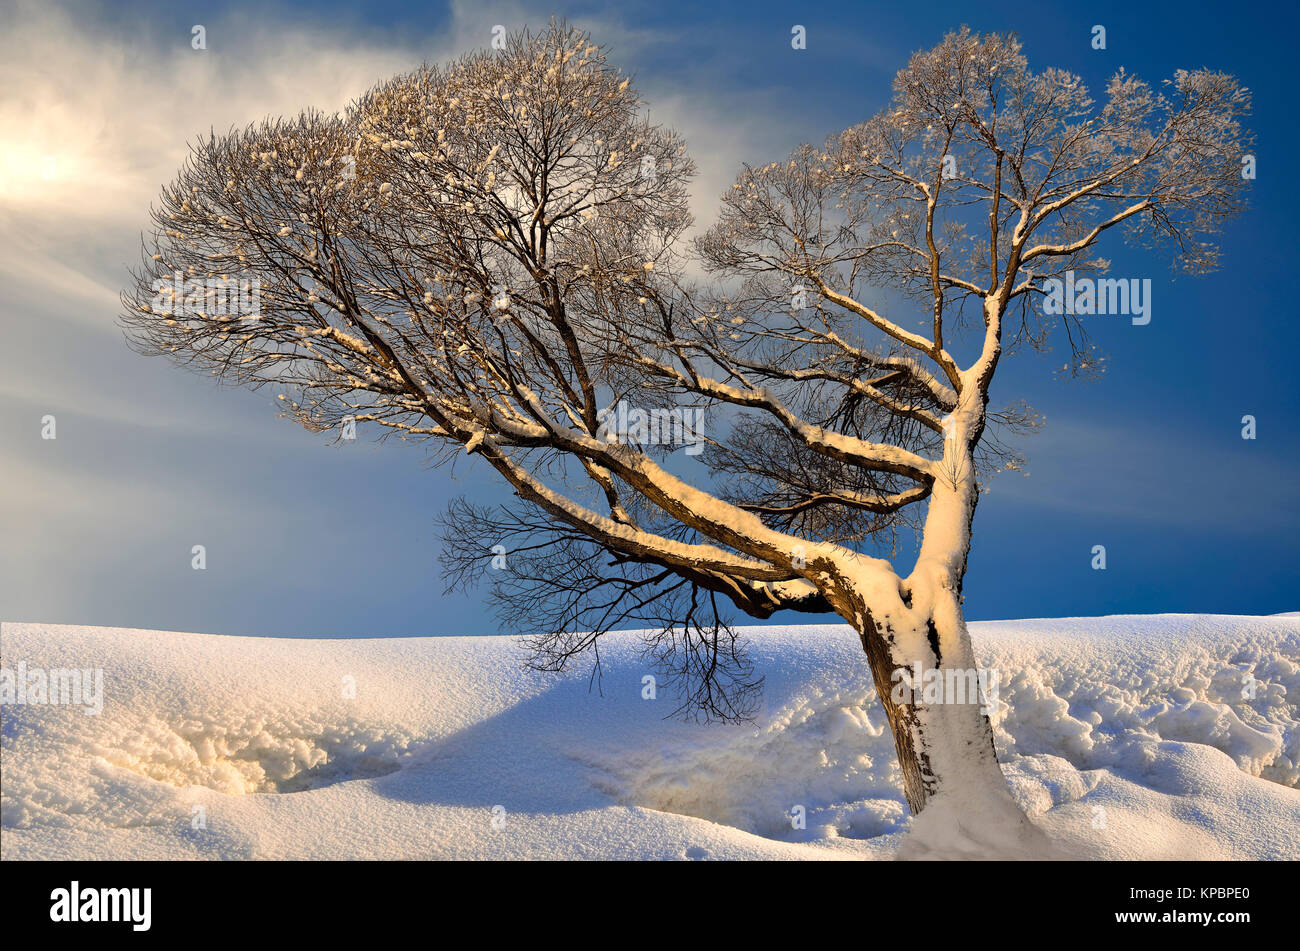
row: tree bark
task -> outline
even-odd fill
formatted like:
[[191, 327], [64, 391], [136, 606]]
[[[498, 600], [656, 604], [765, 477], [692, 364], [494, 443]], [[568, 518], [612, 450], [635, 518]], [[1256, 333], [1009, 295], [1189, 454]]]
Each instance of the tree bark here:
[[[978, 491], [972, 450], [983, 428], [984, 397], [972, 378], [965, 389], [970, 394], [945, 421], [945, 451], [930, 495], [920, 551], [911, 575], [901, 580], [884, 562], [864, 558], [845, 563], [830, 581], [829, 601], [857, 629], [893, 734], [906, 797], [920, 827], [909, 837], [905, 857], [944, 858], [1052, 858], [1053, 848], [1017, 805], [998, 764], [992, 728], [984, 706], [996, 702], [996, 690], [986, 697], [979, 688], [979, 670], [960, 603]], [[941, 685], [936, 695], [930, 688], [937, 677]]]
[[[929, 500], [921, 548], [913, 572], [892, 590], [868, 570], [851, 579], [839, 602], [849, 610], [841, 612], [857, 629], [892, 730], [907, 799], [912, 811], [919, 814], [941, 793], [954, 789], [968, 802], [978, 799], [1002, 813], [1008, 805], [1020, 817], [997, 761], [992, 729], [978, 685], [979, 671], [961, 606], [961, 592], [971, 540], [971, 529], [978, 492], [970, 449], [982, 428], [982, 400], [974, 399], [949, 417], [942, 465]], [[936, 698], [925, 686], [937, 678], [942, 685]]]
[[[907, 802], [914, 813], [920, 813], [947, 783], [967, 785], [976, 780], [992, 784], [983, 794], [999, 795], [1007, 789], [997, 761], [992, 729], [979, 692], [967, 689], [979, 677], [964, 624], [960, 633], [959, 650], [944, 654], [934, 618], [926, 618], [924, 624], [903, 631], [890, 621], [876, 621], [873, 616], [859, 633], [878, 692], [893, 734]], [[921, 672], [933, 671], [946, 690], [958, 682], [964, 687], [959, 697], [945, 695], [936, 703], [925, 703], [925, 681], [917, 682], [918, 664]]]

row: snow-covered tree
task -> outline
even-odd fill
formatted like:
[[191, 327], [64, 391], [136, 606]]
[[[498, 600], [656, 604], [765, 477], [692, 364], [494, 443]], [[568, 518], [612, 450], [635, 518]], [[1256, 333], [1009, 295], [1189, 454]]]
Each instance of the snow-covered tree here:
[[[781, 161], [740, 172], [713, 227], [688, 244], [687, 186], [695, 169], [679, 136], [646, 120], [634, 89], [584, 33], [555, 24], [444, 67], [427, 66], [378, 86], [339, 116], [310, 113], [203, 140], [162, 197], [144, 264], [123, 301], [133, 344], [234, 383], [275, 387], [286, 415], [317, 431], [354, 423], [428, 444], [437, 461], [475, 453], [514, 489], [508, 506], [453, 505], [446, 516], [445, 565], [457, 585], [490, 574], [504, 621], [529, 627], [538, 668], [560, 669], [613, 628], [650, 624], [646, 647], [689, 707], [722, 718], [750, 714], [759, 684], [728, 621], [729, 608], [763, 619], [782, 609], [839, 614], [858, 632], [896, 741], [907, 799], [916, 812], [955, 788], [967, 819], [1027, 828], [998, 769], [990, 725], [977, 697], [942, 704], [896, 693], [903, 671], [976, 669], [962, 610], [962, 585], [981, 480], [1015, 461], [994, 432], [1034, 424], [1027, 409], [991, 410], [989, 389], [1004, 353], [1065, 335], [1076, 373], [1097, 367], [1082, 315], [1040, 306], [1052, 278], [1105, 272], [1094, 248], [1117, 233], [1164, 247], [1188, 271], [1212, 268], [1216, 250], [1207, 238], [1242, 207], [1248, 93], [1226, 74], [1182, 70], [1160, 88], [1119, 72], [1096, 105], [1078, 77], [1058, 68], [1031, 73], [1014, 37], [957, 32], [909, 60], [886, 111]], [[199, 291], [224, 281], [255, 281], [257, 313], [233, 312]], [[899, 532], [920, 531], [919, 555], [907, 572], [890, 563]], [[914, 306], [924, 320], [893, 319]]]

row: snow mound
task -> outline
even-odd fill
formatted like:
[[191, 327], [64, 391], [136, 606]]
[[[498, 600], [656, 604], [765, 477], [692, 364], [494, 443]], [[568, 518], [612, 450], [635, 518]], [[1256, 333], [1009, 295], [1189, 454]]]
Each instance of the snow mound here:
[[[842, 625], [747, 628], [756, 667], [766, 678], [763, 710], [754, 724], [721, 727], [664, 719], [676, 705], [661, 687], [657, 700], [642, 699], [646, 669], [632, 635], [614, 635], [603, 643], [600, 690], [588, 690], [587, 668], [564, 677], [525, 672], [518, 646], [509, 637], [278, 639], [25, 624], [0, 625], [0, 659], [5, 667], [103, 669], [103, 712], [47, 703], [7, 704], [0, 711], [0, 833], [4, 858], [734, 858], [971, 857], [960, 808], [908, 816], [890, 734], [854, 633]], [[995, 736], [1012, 792], [1059, 854], [1090, 858], [1300, 858], [1300, 617], [1162, 616], [975, 623], [971, 630], [980, 664], [1000, 675]]]

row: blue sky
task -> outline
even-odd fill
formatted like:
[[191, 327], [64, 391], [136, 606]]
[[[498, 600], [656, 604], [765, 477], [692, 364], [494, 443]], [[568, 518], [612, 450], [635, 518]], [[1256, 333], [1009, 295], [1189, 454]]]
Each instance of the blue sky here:
[[[488, 44], [495, 23], [512, 29], [562, 15], [613, 47], [613, 61], [634, 74], [655, 118], [681, 129], [701, 170], [693, 205], [702, 225], [741, 161], [766, 162], [864, 118], [885, 105], [894, 71], [956, 26], [1018, 31], [1032, 68], [1058, 66], [1079, 72], [1094, 91], [1120, 66], [1152, 81], [1201, 65], [1234, 72], [1254, 91], [1259, 170], [1250, 210], [1226, 229], [1221, 272], [1178, 281], [1153, 254], [1107, 245], [1114, 273], [1153, 279], [1152, 323], [1098, 322], [1094, 336], [1109, 354], [1109, 371], [1095, 384], [1056, 379], [1062, 355], [1021, 353], [1001, 366], [995, 398], [1029, 400], [1046, 418], [1046, 429], [1023, 442], [1030, 475], [1002, 475], [979, 508], [966, 594], [971, 619], [1161, 612], [1271, 613], [1298, 609], [1300, 422], [1293, 354], [1300, 342], [1291, 277], [1297, 203], [1290, 165], [1300, 150], [1287, 71], [1297, 18], [1291, 9], [1231, 16], [1192, 4], [842, 4], [815, 10], [792, 4], [569, 4], [309, 3], [65, 4], [7, 3], [0, 69], [7, 100], [0, 107], [0, 329], [0, 619], [217, 632], [319, 635], [492, 633], [498, 630], [483, 597], [443, 597], [434, 517], [459, 493], [485, 502], [502, 494], [485, 467], [428, 470], [418, 449], [361, 442], [336, 446], [275, 417], [271, 394], [225, 389], [127, 350], [115, 325], [117, 298], [152, 199], [196, 134], [310, 106], [332, 110], [394, 72]], [[190, 49], [191, 25], [206, 26], [208, 50]], [[806, 26], [808, 49], [790, 50], [790, 27]], [[1242, 415], [1258, 418], [1258, 439], [1240, 439]], [[207, 547], [207, 570], [190, 569], [192, 545]], [[1106, 545], [1107, 571], [1091, 570], [1091, 548]], [[1107, 27], [1107, 50], [1090, 48], [1093, 24]], [[40, 439], [42, 416], [56, 416], [57, 440]]]

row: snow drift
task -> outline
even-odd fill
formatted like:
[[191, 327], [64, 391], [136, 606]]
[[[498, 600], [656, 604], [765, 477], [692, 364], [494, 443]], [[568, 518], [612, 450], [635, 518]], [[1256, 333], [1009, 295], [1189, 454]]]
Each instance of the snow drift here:
[[[494, 637], [287, 639], [7, 623], [0, 628], [0, 659], [8, 669], [103, 669], [102, 713], [88, 716], [83, 705], [7, 703], [0, 713], [0, 843], [4, 858], [762, 858], [959, 857], [969, 854], [956, 817], [926, 822], [908, 816], [891, 738], [855, 634], [845, 625], [747, 628], [756, 669], [766, 677], [764, 708], [756, 723], [738, 727], [665, 720], [676, 704], [661, 687], [657, 699], [643, 699], [646, 667], [630, 634], [603, 640], [604, 677], [589, 691], [587, 667], [566, 678], [525, 672], [514, 640]], [[970, 626], [979, 662], [1000, 674], [995, 726], [999, 754], [1018, 800], [1062, 855], [1090, 858], [1300, 858], [1300, 618], [1165, 615], [975, 623]]]

